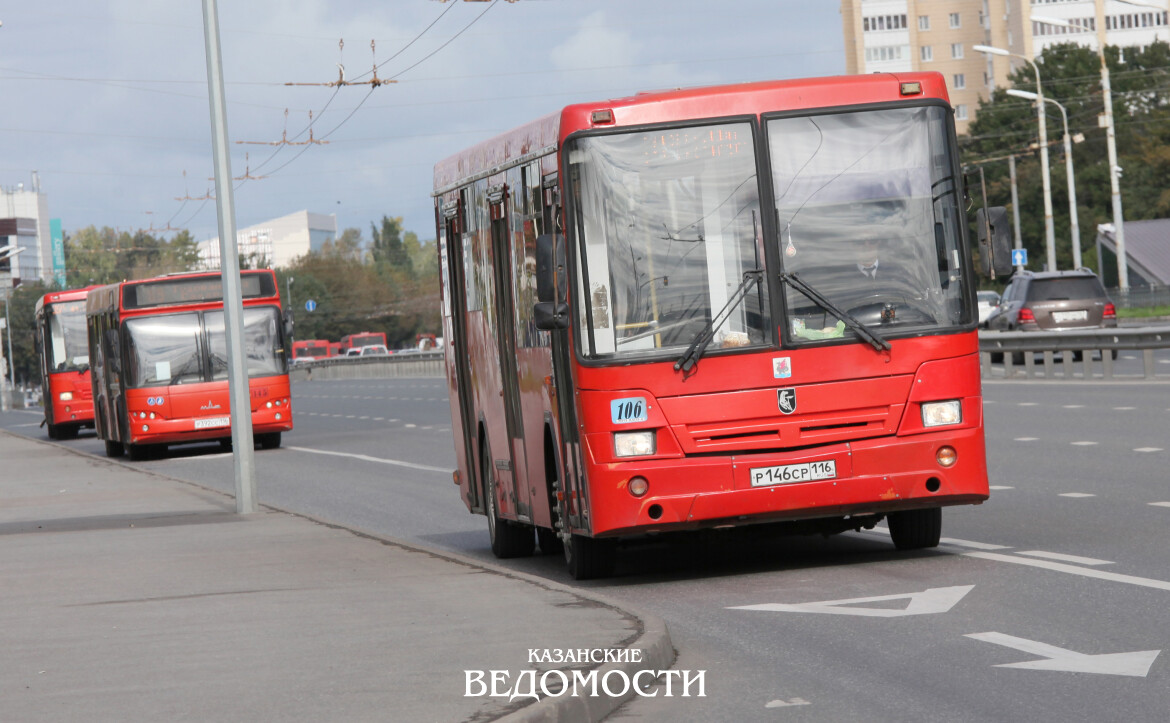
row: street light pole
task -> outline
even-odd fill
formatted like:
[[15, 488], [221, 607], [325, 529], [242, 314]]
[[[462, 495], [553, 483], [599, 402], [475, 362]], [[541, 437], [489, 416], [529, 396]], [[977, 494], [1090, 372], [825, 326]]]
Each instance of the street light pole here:
[[[1066, 109], [1061, 103], [1046, 97], [1044, 101], [1056, 106], [1061, 112], [1064, 134], [1063, 140], [1066, 159], [1066, 170], [1068, 187], [1070, 222], [1070, 235], [1072, 243], [1073, 267], [1080, 268], [1082, 264], [1081, 248], [1074, 171], [1071, 142]], [[1012, 96], [1040, 102], [1038, 94], [1015, 89], [1010, 89], [1005, 92]]]
[[1038, 114], [1039, 138], [1045, 220], [1045, 228], [1047, 259], [1047, 270], [1052, 271], [1057, 270], [1056, 260], [1050, 173], [1046, 124], [1046, 117], [1043, 100], [1043, 93], [1038, 66], [1027, 56], [1012, 53], [1004, 49], [983, 45], [974, 45], [973, 49], [978, 52], [994, 55], [1015, 57], [1026, 61], [1033, 69], [1037, 87], [1037, 95], [1040, 100], [1037, 110]]

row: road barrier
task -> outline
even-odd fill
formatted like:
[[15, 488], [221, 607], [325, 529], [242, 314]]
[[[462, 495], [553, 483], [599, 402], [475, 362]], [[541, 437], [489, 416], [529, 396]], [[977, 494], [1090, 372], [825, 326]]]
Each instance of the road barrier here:
[[[1020, 332], [979, 331], [982, 378], [1031, 379], [1054, 379], [1090, 381], [1137, 380], [1157, 380], [1155, 350], [1170, 348], [1170, 326], [1153, 327]], [[1143, 374], [1115, 374], [1115, 359], [1123, 351], [1141, 351]], [[1002, 373], [998, 365], [1002, 359]], [[1035, 358], [1041, 356], [1040, 364]]]
[[290, 370], [290, 377], [295, 381], [331, 379], [366, 379], [408, 377], [445, 377], [443, 351], [434, 352], [393, 354], [386, 356], [335, 357], [295, 363]]

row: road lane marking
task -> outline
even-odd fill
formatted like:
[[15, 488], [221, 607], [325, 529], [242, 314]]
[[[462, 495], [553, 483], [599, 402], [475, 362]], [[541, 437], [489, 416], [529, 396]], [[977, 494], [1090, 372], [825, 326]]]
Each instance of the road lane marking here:
[[1099, 443], [1095, 441], [1077, 441], [1070, 443], [1074, 446], [1094, 446]]
[[1071, 493], [1062, 493], [1058, 496], [1072, 498], [1091, 498], [1097, 495], [1089, 493], [1069, 492]]
[[1063, 405], [1064, 410], [1065, 409], [1077, 409], [1084, 408], [1085, 405], [1074, 404], [1072, 405]]
[[1034, 551], [1017, 551], [1017, 554], [1054, 560], [1071, 563], [1085, 565], [1105, 565], [1114, 564], [1113, 562], [1092, 558], [1064, 554], [1033, 550]]
[[953, 538], [940, 538], [940, 543], [954, 546], [963, 547], [981, 550], [989, 550], [1010, 549], [1010, 546], [999, 545], [959, 539]]
[[1164, 450], [1162, 448], [1154, 447], [1143, 447], [1141, 448], [1135, 448], [1133, 451], [1135, 452], [1146, 453], [1159, 452]]
[[1130, 406], [1119, 406], [1112, 409], [1119, 411], [1129, 411], [1134, 410], [1137, 408]]
[[[968, 585], [939, 588], [934, 588], [919, 592], [849, 599], [802, 603], [796, 604], [771, 603], [743, 606], [734, 606], [726, 609], [774, 612], [793, 612], [846, 615], [873, 617], [901, 617], [915, 615], [945, 613], [952, 609], [974, 586]], [[908, 599], [908, 605], [904, 609], [851, 607], [861, 603], [882, 602]]]
[[1023, 403], [1018, 403], [1018, 406], [1025, 407], [1038, 406], [1038, 403], [1034, 402], [1021, 402]]
[[316, 454], [345, 457], [365, 461], [404, 467], [414, 469], [451, 474], [451, 469], [413, 463], [397, 460], [373, 457], [366, 455], [357, 454], [292, 446], [286, 446], [285, 449], [295, 451]]
[[1021, 442], [1026, 442], [1037, 441], [1039, 438], [1031, 437], [1019, 437], [1014, 439], [1014, 441]]
[[1035, 567], [1087, 577], [1163, 590], [1170, 591], [1170, 582], [1121, 574], [1090, 568], [1084, 568], [1057, 562], [1015, 556], [992, 552], [967, 552], [964, 556]]
[[993, 485], [988, 488], [991, 490], [1010, 490], [1015, 488], [1011, 486]]
[[1170, 507], [1170, 501], [1163, 501], [1159, 502], [1154, 502], [1148, 504], [1154, 506], [1166, 507]]
[[1146, 677], [1152, 664], [1161, 651], [1152, 650], [1107, 654], [1087, 654], [997, 632], [967, 634], [964, 636], [980, 641], [1008, 647], [1033, 655], [1042, 656], [1042, 660], [1029, 661], [996, 665], [996, 667], [1116, 675], [1135, 677]]

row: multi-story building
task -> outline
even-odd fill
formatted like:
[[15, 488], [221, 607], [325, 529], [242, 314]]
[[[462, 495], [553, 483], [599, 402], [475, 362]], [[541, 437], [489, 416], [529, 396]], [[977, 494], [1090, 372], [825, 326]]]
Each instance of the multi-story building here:
[[1018, 57], [989, 55], [973, 50], [972, 46], [981, 44], [1003, 49], [1017, 56], [1034, 58], [1051, 44], [1072, 41], [1097, 50], [1099, 24], [1104, 24], [1106, 45], [1145, 46], [1156, 40], [1170, 40], [1166, 11], [1115, 0], [841, 0], [847, 73], [862, 73], [936, 70], [946, 77], [959, 133], [964, 133], [981, 99], [986, 99], [995, 87], [1007, 84], [1007, 78], [1023, 61]]
[[32, 187], [26, 190], [24, 183], [12, 188], [0, 188], [0, 247], [11, 245], [25, 249], [20, 253], [9, 258], [11, 278], [26, 282], [42, 281], [49, 282], [54, 280], [54, 253], [46, 195], [40, 191], [38, 176], [34, 172]]
[[[300, 211], [289, 215], [237, 230], [237, 245], [239, 255], [251, 263], [267, 267], [282, 267], [291, 264], [298, 256], [321, 249], [325, 242], [337, 239], [337, 225], [336, 216]], [[220, 265], [220, 252], [219, 237], [198, 243], [201, 268], [218, 269]]]

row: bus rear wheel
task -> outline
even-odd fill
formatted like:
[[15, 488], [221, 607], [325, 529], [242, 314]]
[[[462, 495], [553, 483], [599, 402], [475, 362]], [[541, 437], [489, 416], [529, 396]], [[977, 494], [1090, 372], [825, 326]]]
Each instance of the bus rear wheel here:
[[531, 527], [500, 518], [498, 513], [497, 484], [490, 449], [485, 440], [481, 462], [482, 479], [485, 487], [485, 506], [488, 519], [489, 535], [492, 551], [495, 556], [502, 559], [531, 556], [535, 548], [535, 537]]
[[281, 432], [273, 432], [271, 433], [264, 433], [257, 435], [257, 440], [261, 448], [265, 450], [276, 449], [281, 446]]
[[896, 548], [900, 550], [908, 550], [935, 547], [939, 544], [941, 533], [941, 507], [935, 507], [891, 513], [888, 517], [888, 523], [891, 536]]

